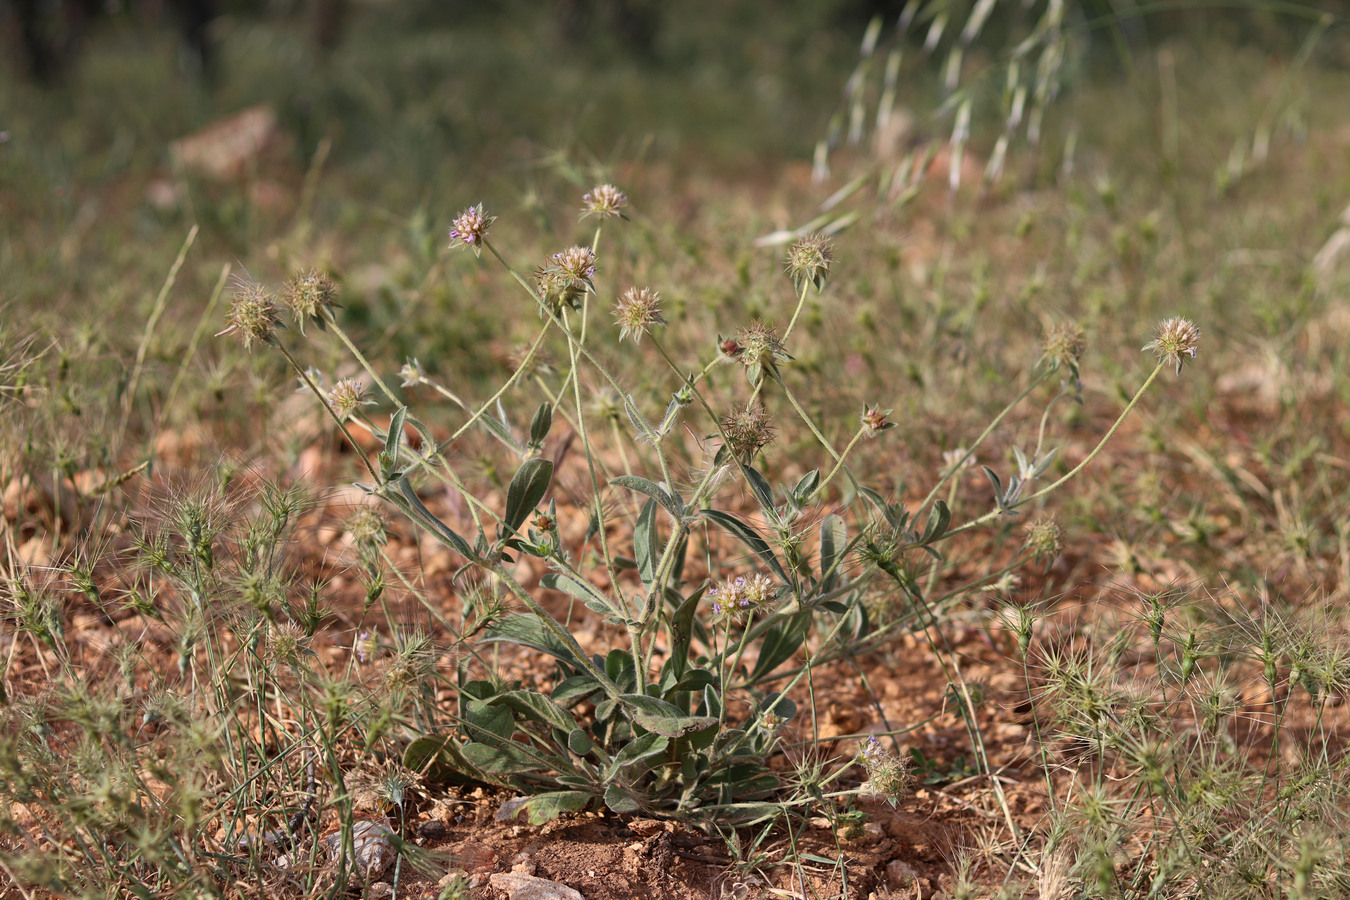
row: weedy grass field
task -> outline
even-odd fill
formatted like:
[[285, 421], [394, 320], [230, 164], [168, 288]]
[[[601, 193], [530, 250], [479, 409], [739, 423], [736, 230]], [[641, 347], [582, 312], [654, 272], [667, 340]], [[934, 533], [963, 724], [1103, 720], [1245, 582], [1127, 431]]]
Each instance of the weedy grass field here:
[[0, 690], [0, 895], [112, 897], [654, 897], [1342, 897], [1350, 895], [1344, 705], [1350, 686], [1350, 380], [1350, 135], [1347, 19], [1296, 6], [1223, 13], [1102, 14], [1092, 5], [911, 4], [900, 26], [805, 2], [771, 17], [750, 4], [658, 13], [641, 36], [575, 17], [581, 3], [530, 16], [357, 4], [345, 42], [321, 53], [286, 19], [238, 14], [216, 23], [221, 77], [211, 89], [173, 76], [173, 36], [115, 17], [92, 34], [60, 90], [0, 81], [0, 407], [4, 532]]

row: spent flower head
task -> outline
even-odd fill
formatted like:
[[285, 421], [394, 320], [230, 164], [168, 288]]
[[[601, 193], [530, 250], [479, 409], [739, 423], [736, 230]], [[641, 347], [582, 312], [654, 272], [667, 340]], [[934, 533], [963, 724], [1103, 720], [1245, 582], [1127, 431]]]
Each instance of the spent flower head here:
[[773, 328], [757, 320], [740, 331], [734, 341], [735, 349], [728, 353], [728, 343], [724, 341], [721, 348], [723, 353], [734, 358], [746, 367], [748, 376], [752, 384], [758, 384], [766, 369], [773, 369], [777, 362], [792, 360], [791, 355], [787, 353]]
[[1044, 517], [1031, 522], [1024, 541], [1024, 547], [1033, 553], [1037, 561], [1053, 561], [1062, 550], [1062, 531], [1056, 520], [1051, 517]]
[[1057, 322], [1046, 330], [1043, 342], [1042, 360], [1052, 372], [1066, 367], [1074, 379], [1078, 378], [1079, 365], [1086, 346], [1083, 329], [1075, 322]]
[[653, 327], [667, 324], [661, 312], [661, 298], [659, 292], [648, 288], [629, 287], [620, 297], [614, 306], [615, 320], [621, 329], [620, 340], [632, 336], [635, 343], [639, 343], [643, 335], [649, 333]]
[[455, 219], [449, 232], [450, 246], [470, 246], [476, 254], [481, 254], [482, 243], [489, 229], [496, 217], [486, 215], [482, 203], [465, 210]]
[[365, 388], [359, 380], [348, 378], [338, 380], [328, 394], [327, 399], [330, 406], [339, 419], [345, 421], [350, 418], [359, 408], [372, 402], [366, 399]]
[[582, 218], [594, 215], [602, 218], [623, 217], [622, 210], [627, 206], [627, 196], [614, 186], [609, 184], [603, 184], [594, 188], [583, 196], [583, 209]]
[[1143, 347], [1142, 351], [1153, 351], [1161, 361], [1174, 365], [1177, 374], [1180, 374], [1184, 362], [1187, 358], [1194, 359], [1197, 353], [1200, 331], [1194, 323], [1187, 319], [1179, 317], [1171, 317], [1159, 323], [1155, 330], [1155, 339]]
[[813, 285], [818, 292], [823, 290], [833, 258], [830, 240], [824, 234], [814, 233], [798, 240], [789, 247], [785, 262], [785, 269], [799, 292], [803, 290], [807, 284]]
[[338, 308], [337, 297], [339, 289], [335, 281], [325, 273], [312, 269], [293, 276], [282, 291], [281, 298], [303, 330], [305, 320], [313, 320], [321, 329], [334, 308]]
[[278, 342], [274, 331], [283, 327], [280, 321], [279, 309], [271, 294], [260, 283], [250, 280], [238, 280], [235, 285], [231, 304], [226, 316], [227, 327], [216, 335], [237, 334], [246, 350], [251, 350], [254, 343], [259, 342], [274, 345]]
[[738, 405], [728, 414], [723, 416], [720, 421], [725, 440], [725, 447], [738, 459], [747, 465], [759, 451], [772, 442], [776, 434], [770, 415], [762, 403], [751, 405]]

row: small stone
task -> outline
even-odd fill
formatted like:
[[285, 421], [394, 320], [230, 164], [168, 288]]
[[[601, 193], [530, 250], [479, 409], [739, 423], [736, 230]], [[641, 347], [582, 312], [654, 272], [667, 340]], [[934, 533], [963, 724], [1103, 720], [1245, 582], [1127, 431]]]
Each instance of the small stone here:
[[[392, 833], [386, 821], [357, 820], [352, 827], [352, 856], [348, 861], [348, 867], [352, 873], [348, 883], [354, 885], [378, 879], [389, 867], [395, 855], [394, 849], [387, 836]], [[329, 855], [329, 864], [336, 866], [342, 853], [342, 833], [338, 831], [327, 837], [323, 843]]]
[[500, 822], [508, 822], [516, 819], [520, 811], [528, 801], [529, 798], [523, 797], [518, 797], [504, 801], [500, 806], [494, 816], [495, 821]]
[[488, 879], [492, 888], [506, 892], [509, 900], [584, 900], [584, 896], [571, 887], [545, 879], [519, 873], [495, 873]]
[[365, 895], [366, 900], [388, 900], [394, 896], [394, 889], [393, 885], [383, 882], [377, 882], [370, 885], [366, 888]]
[[429, 840], [436, 840], [441, 839], [447, 836], [448, 830], [443, 822], [437, 819], [432, 819], [423, 823], [418, 827], [417, 832], [420, 837]]

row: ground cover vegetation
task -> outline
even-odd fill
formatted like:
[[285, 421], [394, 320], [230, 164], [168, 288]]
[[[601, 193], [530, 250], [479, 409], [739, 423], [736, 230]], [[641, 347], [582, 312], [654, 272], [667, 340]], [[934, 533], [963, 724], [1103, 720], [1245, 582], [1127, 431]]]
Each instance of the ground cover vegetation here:
[[[1350, 687], [1347, 339], [1350, 335], [1350, 125], [1344, 118], [1350, 28], [1338, 13], [1292, 5], [1208, 14], [1106, 4], [915, 3], [872, 22], [846, 5], [706, 5], [698, 16], [644, 8], [641, 33], [613, 27], [616, 5], [562, 4], [550, 15], [355, 4], [344, 41], [321, 51], [285, 15], [236, 12], [217, 23], [217, 82], [171, 81], [174, 36], [113, 18], [94, 31], [61, 88], [0, 82], [0, 385], [4, 555], [0, 564], [0, 889], [6, 897], [498, 897], [565, 884], [587, 897], [1341, 897], [1349, 894], [1344, 701]], [[240, 164], [206, 163], [194, 148], [225, 145], [248, 133]], [[225, 131], [180, 139], [243, 108]]]

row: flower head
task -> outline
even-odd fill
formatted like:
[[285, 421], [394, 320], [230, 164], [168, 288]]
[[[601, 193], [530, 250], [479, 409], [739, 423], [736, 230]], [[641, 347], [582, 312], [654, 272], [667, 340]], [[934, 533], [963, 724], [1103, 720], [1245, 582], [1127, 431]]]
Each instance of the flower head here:
[[401, 380], [401, 387], [410, 387], [423, 383], [427, 378], [418, 358], [409, 358], [399, 372]]
[[642, 336], [656, 326], [663, 326], [667, 323], [661, 312], [661, 298], [659, 293], [648, 288], [631, 287], [620, 296], [614, 308], [616, 324], [621, 327], [620, 340], [632, 336], [635, 343], [640, 342]]
[[[791, 355], [787, 353], [773, 328], [757, 321], [740, 331], [735, 340], [735, 350], [727, 355], [732, 356], [747, 368], [747, 374], [752, 384], [758, 384], [762, 378], [765, 370], [774, 368], [777, 362], [791, 360]], [[723, 341], [722, 351], [727, 354], [727, 344]]]
[[366, 398], [364, 386], [359, 380], [348, 378], [338, 380], [328, 394], [327, 399], [330, 406], [339, 419], [344, 421], [350, 418], [360, 406], [370, 403]]
[[249, 280], [236, 282], [231, 304], [226, 316], [227, 327], [216, 335], [237, 334], [246, 350], [251, 350], [254, 342], [276, 344], [275, 330], [281, 327], [279, 309], [271, 294], [259, 283]]
[[1062, 534], [1060, 526], [1053, 517], [1045, 517], [1033, 521], [1029, 527], [1024, 542], [1024, 547], [1033, 553], [1037, 560], [1053, 561], [1059, 554], [1062, 548]]
[[1176, 372], [1180, 374], [1185, 358], [1196, 358], [1200, 332], [1197, 326], [1186, 318], [1173, 317], [1165, 320], [1158, 325], [1155, 331], [1155, 339], [1143, 347], [1144, 351], [1153, 351], [1159, 359], [1175, 366]]
[[894, 806], [907, 791], [912, 781], [908, 766], [908, 759], [895, 754], [884, 747], [876, 736], [872, 735], [862, 746], [860, 750], [863, 765], [869, 776], [871, 793], [880, 795]]
[[759, 451], [772, 442], [776, 433], [769, 414], [762, 403], [751, 405], [738, 405], [728, 414], [723, 416], [720, 421], [725, 440], [725, 448], [743, 463], [748, 464]]
[[823, 289], [833, 257], [830, 240], [824, 235], [817, 232], [800, 239], [792, 244], [788, 251], [785, 263], [786, 271], [800, 293], [808, 283], [813, 285], [819, 293]]
[[481, 203], [463, 211], [454, 221], [449, 232], [451, 247], [465, 245], [471, 247], [476, 254], [480, 254], [483, 240], [496, 217], [486, 215]]
[[578, 310], [583, 294], [594, 287], [592, 282], [597, 266], [595, 255], [588, 247], [576, 246], [552, 255], [550, 264], [536, 270], [535, 277], [539, 296], [545, 303], [548, 310], [556, 314], [566, 307]]
[[708, 591], [707, 597], [712, 601], [712, 610], [715, 619], [740, 622], [746, 620], [757, 610], [765, 608], [777, 598], [777, 591], [772, 580], [760, 573], [748, 578], [741, 576], [726, 580]]
[[1086, 344], [1082, 328], [1077, 323], [1067, 322], [1058, 322], [1047, 329], [1043, 343], [1042, 360], [1052, 372], [1066, 367], [1073, 378], [1077, 379], [1079, 366]]
[[583, 246], [575, 246], [555, 254], [552, 258], [555, 265], [563, 272], [574, 279], [588, 282], [593, 278], [596, 271], [596, 260], [595, 255], [591, 249]]
[[339, 290], [337, 284], [326, 274], [312, 269], [306, 272], [295, 275], [287, 284], [280, 297], [302, 328], [306, 320], [313, 320], [322, 328], [326, 317], [331, 314], [331, 310], [339, 306], [336, 299]]
[[603, 218], [622, 217], [622, 210], [627, 204], [627, 196], [612, 185], [608, 184], [601, 184], [583, 196], [583, 218], [593, 215]]
[[894, 423], [887, 420], [892, 410], [882, 410], [875, 407], [867, 407], [859, 419], [864, 430], [864, 437], [875, 437], [882, 431], [895, 427]]

